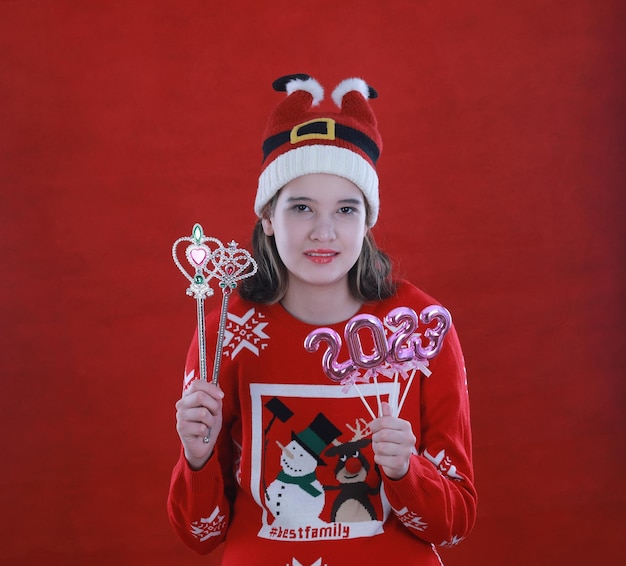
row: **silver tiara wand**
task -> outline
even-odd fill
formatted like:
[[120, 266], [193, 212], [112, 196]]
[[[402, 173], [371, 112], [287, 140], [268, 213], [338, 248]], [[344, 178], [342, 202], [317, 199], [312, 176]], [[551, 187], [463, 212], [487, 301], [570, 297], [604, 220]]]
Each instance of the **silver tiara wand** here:
[[[190, 283], [186, 293], [196, 299], [197, 313], [200, 379], [207, 382], [206, 344], [204, 308], [204, 300], [214, 294], [213, 290], [207, 282], [216, 277], [222, 290], [222, 302], [212, 378], [212, 383], [217, 385], [221, 361], [227, 315], [228, 303], [231, 292], [236, 288], [238, 281], [254, 275], [257, 270], [257, 264], [248, 251], [238, 248], [236, 242], [232, 241], [226, 247], [216, 238], [204, 236], [202, 225], [194, 224], [191, 237], [182, 237], [175, 241], [172, 248], [172, 256], [176, 265]], [[178, 259], [177, 248], [181, 242], [190, 242], [185, 251], [185, 256], [194, 271], [191, 276]]]

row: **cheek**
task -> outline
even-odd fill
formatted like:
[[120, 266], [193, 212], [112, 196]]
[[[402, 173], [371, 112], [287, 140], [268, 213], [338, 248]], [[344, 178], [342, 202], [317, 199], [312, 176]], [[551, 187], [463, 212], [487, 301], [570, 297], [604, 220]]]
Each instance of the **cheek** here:
[[353, 245], [355, 249], [355, 253], [360, 254], [362, 249], [365, 244], [365, 239], [367, 232], [366, 230], [360, 230], [362, 231], [357, 231], [353, 234], [352, 239]]
[[359, 239], [360, 240], [364, 239], [369, 230], [367, 226], [363, 220], [359, 219], [357, 223], [353, 222], [349, 228], [349, 229], [353, 234], [355, 239]]
[[274, 232], [273, 237], [274, 235], [275, 244], [280, 256], [284, 258], [288, 251], [289, 247], [290, 238], [286, 236], [284, 232], [279, 230]]
[[304, 235], [304, 231], [302, 226], [296, 222], [287, 222], [282, 220], [280, 221], [274, 221], [272, 224], [273, 235], [275, 239], [277, 246], [284, 248], [288, 247], [295, 242], [300, 240]]

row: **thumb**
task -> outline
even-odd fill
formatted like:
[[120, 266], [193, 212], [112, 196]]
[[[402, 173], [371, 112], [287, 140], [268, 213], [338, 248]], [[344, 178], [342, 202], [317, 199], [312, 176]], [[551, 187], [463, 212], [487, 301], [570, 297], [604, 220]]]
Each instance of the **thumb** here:
[[393, 416], [390, 404], [387, 402], [382, 402], [381, 405], [382, 412], [382, 416]]

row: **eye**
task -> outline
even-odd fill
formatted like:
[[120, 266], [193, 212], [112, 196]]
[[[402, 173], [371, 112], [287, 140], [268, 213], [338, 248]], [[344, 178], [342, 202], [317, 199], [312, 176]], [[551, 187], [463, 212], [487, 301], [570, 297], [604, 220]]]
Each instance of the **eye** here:
[[354, 458], [358, 458], [359, 456], [359, 452], [357, 449], [357, 452], [356, 450], [352, 456]]
[[347, 455], [343, 455], [341, 456], [340, 456], [339, 460], [342, 462], [346, 462], [347, 460]]
[[354, 207], [348, 206], [344, 206], [339, 209], [339, 213], [343, 215], [349, 215], [358, 212], [358, 210]]
[[308, 205], [304, 204], [295, 204], [292, 208], [294, 211], [299, 212], [306, 212], [310, 211], [310, 209]]

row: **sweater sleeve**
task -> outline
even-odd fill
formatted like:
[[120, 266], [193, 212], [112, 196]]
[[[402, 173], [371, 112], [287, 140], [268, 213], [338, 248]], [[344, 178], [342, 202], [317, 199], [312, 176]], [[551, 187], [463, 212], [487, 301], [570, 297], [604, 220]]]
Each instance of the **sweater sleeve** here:
[[[216, 548], [225, 538], [230, 518], [231, 499], [229, 495], [233, 493], [234, 478], [230, 472], [232, 468], [232, 453], [229, 423], [225, 421], [213, 453], [202, 469], [195, 471], [190, 468], [181, 447], [180, 456], [172, 472], [167, 504], [169, 520], [175, 532], [185, 544], [200, 554], [207, 554]], [[182, 388], [187, 387], [198, 374], [197, 362], [198, 345], [196, 333], [189, 349], [185, 369], [185, 381]]]
[[[427, 542], [440, 546], [453, 546], [465, 538], [475, 523], [477, 496], [473, 481], [473, 474], [469, 403], [465, 370], [462, 352], [456, 332], [453, 326], [446, 337], [441, 353], [431, 363], [432, 374], [428, 377], [422, 377], [420, 409], [420, 429], [413, 432], [417, 438], [418, 453], [412, 456], [408, 473], [402, 478], [396, 481], [384, 478], [385, 491], [397, 517], [414, 535]], [[413, 422], [417, 420], [404, 416]]]
[[206, 554], [216, 548], [224, 539], [229, 521], [230, 505], [224, 494], [222, 476], [217, 457], [213, 455], [201, 470], [195, 471], [189, 467], [182, 451], [180, 457], [173, 470], [168, 499], [168, 512], [170, 523], [181, 540], [192, 549], [201, 554]]

